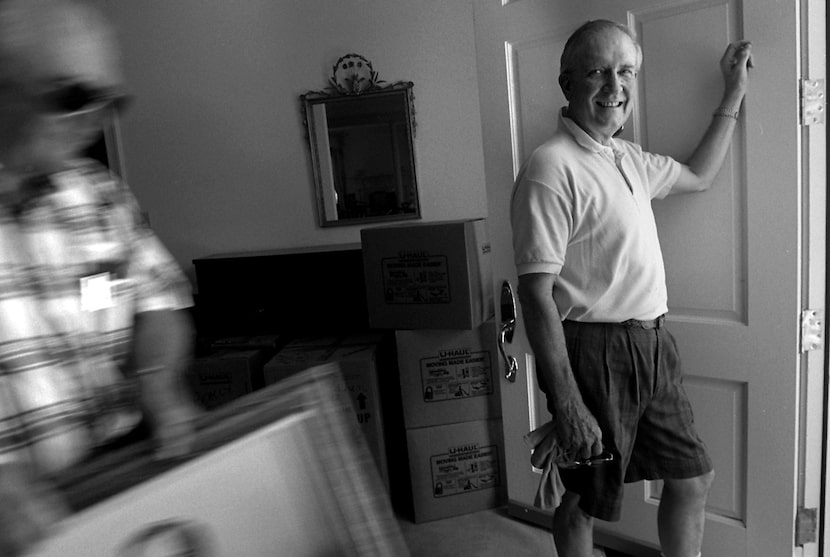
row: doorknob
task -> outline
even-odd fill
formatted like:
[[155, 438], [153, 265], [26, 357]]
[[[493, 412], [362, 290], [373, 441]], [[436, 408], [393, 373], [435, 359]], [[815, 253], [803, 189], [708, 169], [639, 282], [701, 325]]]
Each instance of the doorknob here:
[[498, 345], [500, 353], [505, 364], [505, 378], [511, 382], [515, 382], [518, 369], [518, 362], [514, 356], [506, 354], [504, 344], [512, 342], [516, 321], [516, 306], [512, 288], [509, 282], [505, 280], [502, 284], [501, 290], [500, 301], [501, 326], [498, 341]]

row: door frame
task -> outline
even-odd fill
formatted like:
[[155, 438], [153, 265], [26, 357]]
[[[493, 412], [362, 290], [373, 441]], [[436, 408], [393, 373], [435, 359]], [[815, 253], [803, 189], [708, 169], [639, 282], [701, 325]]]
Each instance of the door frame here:
[[[827, 482], [830, 477], [830, 398], [827, 379], [830, 374], [826, 343], [819, 349], [803, 353], [802, 422], [800, 426], [799, 483], [798, 506], [818, 511], [817, 543], [803, 545], [801, 557], [830, 556], [830, 489]], [[827, 152], [827, 122], [802, 126], [802, 176], [804, 235], [803, 250], [807, 268], [804, 275], [803, 304], [804, 309], [819, 308], [827, 315], [827, 257], [828, 235], [826, 217], [828, 209], [826, 156]], [[801, 40], [801, 78], [809, 80], [826, 80], [826, 2], [822, 0], [800, 0]]]

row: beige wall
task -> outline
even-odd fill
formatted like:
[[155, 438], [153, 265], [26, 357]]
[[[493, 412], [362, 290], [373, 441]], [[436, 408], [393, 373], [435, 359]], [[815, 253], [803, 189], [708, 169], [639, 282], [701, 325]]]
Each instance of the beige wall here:
[[136, 99], [120, 125], [128, 181], [150, 216], [151, 224], [185, 269], [190, 270], [192, 258], [218, 253], [339, 244], [358, 242], [360, 226], [321, 229], [317, 223], [310, 166], [298, 98], [304, 91], [324, 88], [333, 64], [344, 53], [355, 52], [368, 57], [382, 80], [413, 80], [417, 121], [416, 154], [423, 221], [486, 217], [486, 197], [476, 76], [472, 5], [462, 0], [124, 0], [102, 2], [120, 34], [127, 84]]

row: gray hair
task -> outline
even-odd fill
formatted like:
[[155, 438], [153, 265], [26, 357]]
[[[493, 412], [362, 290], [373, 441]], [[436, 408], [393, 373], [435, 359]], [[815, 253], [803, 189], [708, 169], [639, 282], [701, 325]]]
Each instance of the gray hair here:
[[642, 59], [642, 50], [638, 42], [636, 34], [632, 29], [627, 26], [617, 22], [599, 19], [586, 22], [575, 31], [572, 34], [567, 41], [563, 50], [560, 60], [560, 75], [564, 75], [573, 71], [577, 66], [580, 60], [580, 55], [583, 47], [585, 46], [589, 39], [611, 29], [615, 29], [625, 34], [631, 39], [637, 50], [639, 66]]

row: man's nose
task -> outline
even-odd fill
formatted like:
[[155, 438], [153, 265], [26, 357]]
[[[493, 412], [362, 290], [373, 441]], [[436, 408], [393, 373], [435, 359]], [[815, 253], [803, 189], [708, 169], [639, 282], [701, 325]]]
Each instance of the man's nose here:
[[613, 93], [620, 92], [622, 89], [622, 82], [619, 76], [616, 72], [609, 72], [607, 75], [604, 86], [607, 91]]

